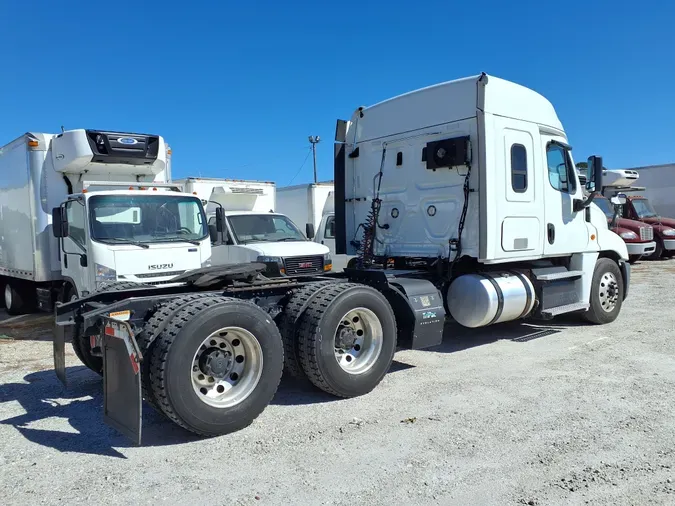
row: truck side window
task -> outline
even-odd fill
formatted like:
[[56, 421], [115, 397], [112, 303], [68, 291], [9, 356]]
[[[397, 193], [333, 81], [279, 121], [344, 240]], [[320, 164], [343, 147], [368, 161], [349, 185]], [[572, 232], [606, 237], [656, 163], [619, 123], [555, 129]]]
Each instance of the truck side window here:
[[574, 170], [569, 155], [566, 149], [556, 144], [549, 144], [547, 148], [547, 160], [549, 181], [553, 188], [561, 192], [572, 194], [576, 193], [576, 180], [574, 176]]
[[526, 192], [528, 187], [527, 160], [527, 155], [525, 146], [518, 144], [513, 144], [511, 147], [511, 182], [513, 191], [517, 193], [522, 193]]
[[85, 219], [84, 206], [79, 202], [71, 200], [66, 205], [66, 211], [69, 229], [69, 237], [77, 244], [84, 248], [86, 243], [85, 238]]
[[327, 220], [324, 234], [324, 238], [329, 239], [334, 239], [335, 237], [335, 223], [334, 216], [330, 216]]

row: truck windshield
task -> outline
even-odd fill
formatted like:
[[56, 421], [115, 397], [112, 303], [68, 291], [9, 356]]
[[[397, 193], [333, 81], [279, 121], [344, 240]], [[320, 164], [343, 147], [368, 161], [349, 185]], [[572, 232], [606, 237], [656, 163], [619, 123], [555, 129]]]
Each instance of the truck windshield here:
[[88, 202], [89, 208], [90, 230], [92, 238], [100, 242], [115, 244], [129, 243], [192, 242], [204, 239], [208, 234], [204, 212], [200, 201], [195, 197], [156, 194], [150, 195], [127, 195], [101, 195], [91, 197]]
[[652, 218], [658, 216], [648, 199], [633, 199], [632, 202], [633, 207], [638, 217], [643, 218]]
[[595, 198], [593, 201], [605, 214], [609, 219], [613, 218], [614, 214], [614, 210], [612, 204], [607, 199], [603, 198]]
[[306, 239], [291, 220], [285, 216], [281, 215], [265, 214], [251, 214], [249, 215], [242, 215], [228, 216], [229, 223], [237, 243], [244, 244], [251, 242], [270, 242], [293, 241], [305, 241]]

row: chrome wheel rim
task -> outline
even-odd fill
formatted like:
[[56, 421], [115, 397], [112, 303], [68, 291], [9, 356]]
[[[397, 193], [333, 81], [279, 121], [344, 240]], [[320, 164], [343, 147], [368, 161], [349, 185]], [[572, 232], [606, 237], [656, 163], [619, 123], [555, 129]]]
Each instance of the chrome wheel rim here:
[[335, 359], [343, 370], [351, 374], [362, 374], [372, 369], [380, 356], [383, 346], [383, 330], [379, 319], [371, 309], [360, 307], [351, 310], [342, 317], [335, 333]]
[[598, 295], [601, 307], [606, 312], [611, 312], [615, 309], [618, 302], [619, 292], [619, 285], [616, 276], [610, 272], [606, 272], [601, 276]]
[[9, 284], [7, 284], [6, 286], [5, 284], [4, 294], [5, 308], [9, 309], [11, 307], [12, 303], [12, 292], [11, 288]]
[[259, 342], [251, 332], [239, 327], [227, 327], [218, 330], [203, 340], [193, 357], [191, 375], [192, 386], [197, 397], [206, 404], [216, 408], [227, 408], [237, 405], [246, 399], [256, 387], [262, 374], [263, 366], [263, 360], [262, 349]]

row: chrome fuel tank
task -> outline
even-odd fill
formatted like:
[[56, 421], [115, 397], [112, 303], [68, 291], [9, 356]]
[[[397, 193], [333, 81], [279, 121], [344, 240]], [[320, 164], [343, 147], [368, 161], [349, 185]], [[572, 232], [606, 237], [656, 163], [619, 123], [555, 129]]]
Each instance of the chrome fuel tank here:
[[460, 276], [453, 281], [448, 290], [446, 298], [447, 306], [453, 319], [465, 327], [475, 328], [523, 318], [531, 312], [535, 303], [534, 287], [529, 279], [523, 273], [500, 271], [468, 274]]

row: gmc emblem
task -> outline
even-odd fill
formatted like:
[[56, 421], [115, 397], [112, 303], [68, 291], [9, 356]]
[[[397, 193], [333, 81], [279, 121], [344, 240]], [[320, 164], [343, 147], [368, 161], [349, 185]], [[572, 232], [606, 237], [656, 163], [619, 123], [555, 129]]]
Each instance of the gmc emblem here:
[[310, 262], [300, 262], [299, 264], [299, 268], [312, 268], [312, 263]]
[[173, 263], [169, 263], [171, 264], [160, 264], [148, 265], [148, 269], [151, 270], [158, 270], [169, 269], [173, 267]]

